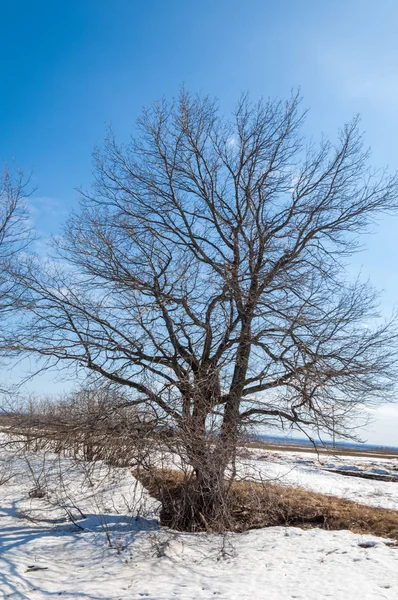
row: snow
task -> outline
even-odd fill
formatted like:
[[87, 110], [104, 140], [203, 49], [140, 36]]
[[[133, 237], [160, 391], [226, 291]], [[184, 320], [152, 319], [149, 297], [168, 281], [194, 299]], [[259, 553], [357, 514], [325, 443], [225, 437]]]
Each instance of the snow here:
[[[178, 533], [159, 527], [157, 520], [158, 505], [134, 479], [127, 469], [111, 469], [101, 464], [80, 463], [53, 455], [27, 454], [8, 462], [9, 455], [2, 448], [0, 457], [3, 471], [14, 476], [0, 486], [0, 597], [15, 600], [48, 600], [52, 598], [99, 600], [145, 599], [154, 600], [193, 600], [217, 598], [221, 600], [285, 600], [289, 599], [314, 600], [329, 598], [336, 600], [353, 600], [396, 599], [398, 595], [398, 548], [379, 538], [354, 534], [348, 531], [331, 532], [322, 530], [277, 527], [224, 536], [216, 535]], [[297, 464], [295, 455], [275, 456], [266, 469], [291, 471], [290, 479], [314, 487], [320, 482], [331, 491], [335, 481], [342, 481], [352, 496], [356, 485], [362, 501], [372, 501], [371, 495], [361, 487], [363, 483], [375, 489], [386, 482], [360, 480], [322, 471], [317, 466]], [[265, 462], [253, 456], [241, 468], [265, 467]], [[41, 487], [46, 495], [42, 498], [28, 496]], [[337, 487], [337, 493], [343, 493], [343, 488]]]
[[339, 469], [344, 466], [346, 471], [361, 472], [370, 472], [374, 469], [382, 469], [389, 474], [398, 474], [398, 458], [386, 459], [374, 459], [370, 460], [365, 457], [318, 455], [314, 453], [272, 452], [264, 452], [257, 450], [244, 453], [245, 457], [240, 459], [239, 472], [240, 477], [261, 480], [268, 480], [293, 486], [299, 486], [306, 489], [351, 500], [363, 504], [391, 509], [398, 510], [398, 481], [379, 481], [347, 476], [327, 470], [327, 466]]

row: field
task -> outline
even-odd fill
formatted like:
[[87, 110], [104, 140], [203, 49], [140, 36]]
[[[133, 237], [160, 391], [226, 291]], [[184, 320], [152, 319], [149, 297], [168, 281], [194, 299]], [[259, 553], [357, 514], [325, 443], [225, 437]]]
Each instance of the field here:
[[[398, 457], [398, 451], [384, 447], [376, 448], [371, 447], [365, 450], [363, 447], [356, 448], [350, 447], [344, 448], [340, 446], [335, 448], [318, 445], [316, 447], [316, 453], [320, 455], [346, 456], [370, 458], [394, 458]], [[313, 454], [315, 450], [312, 445], [297, 444], [284, 441], [280, 443], [275, 441], [269, 442], [257, 440], [246, 442], [244, 445], [249, 448], [257, 448], [265, 451], [269, 450], [281, 452], [289, 452], [308, 453]]]
[[[3, 447], [1, 457], [3, 483], [0, 487], [0, 589], [3, 597], [15, 600], [44, 600], [58, 596], [69, 599], [114, 600], [145, 598], [155, 600], [220, 598], [224, 600], [255, 599], [287, 600], [293, 598], [304, 600], [331, 598], [338, 600], [394, 599], [398, 597], [398, 549], [395, 540], [345, 530], [333, 531], [317, 528], [277, 526], [224, 535], [178, 533], [158, 525], [159, 504], [127, 469], [111, 469], [99, 463], [80, 463], [57, 456], [24, 453], [15, 459]], [[363, 474], [374, 469], [394, 474], [398, 467], [398, 458], [344, 457], [322, 456], [320, 462], [316, 454], [268, 451], [253, 448], [243, 450], [239, 467], [246, 486], [248, 479], [271, 479], [275, 484], [295, 493], [295, 489], [322, 492], [330, 497], [355, 500], [371, 512], [379, 507], [390, 510], [384, 512], [396, 518], [398, 507], [398, 483], [345, 476], [331, 470], [327, 465], [351, 467]]]

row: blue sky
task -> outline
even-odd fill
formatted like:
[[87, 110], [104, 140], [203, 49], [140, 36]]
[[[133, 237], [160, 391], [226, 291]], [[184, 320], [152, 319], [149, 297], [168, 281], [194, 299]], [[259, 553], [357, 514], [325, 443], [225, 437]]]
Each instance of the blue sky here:
[[[361, 114], [367, 143], [373, 148], [373, 164], [398, 169], [396, 142], [398, 138], [398, 3], [394, 0], [300, 0], [196, 0], [58, 0], [0, 0], [0, 162], [15, 162], [26, 172], [32, 171], [37, 190], [31, 200], [33, 220], [43, 236], [58, 232], [64, 218], [76, 203], [75, 188], [90, 181], [92, 149], [104, 139], [107, 126], [111, 124], [120, 141], [128, 136], [141, 107], [162, 96], [172, 97], [183, 83], [192, 91], [201, 91], [218, 97], [223, 111], [230, 111], [241, 91], [249, 91], [252, 96], [285, 96], [299, 87], [310, 111], [305, 128], [307, 134], [317, 139], [322, 132], [333, 137], [338, 127], [357, 113]], [[383, 310], [387, 315], [398, 299], [396, 219], [384, 219], [375, 234], [367, 240], [368, 250], [353, 262], [353, 271], [361, 268], [383, 292]], [[372, 441], [398, 444], [398, 408], [388, 407], [377, 413], [374, 429], [366, 434]]]

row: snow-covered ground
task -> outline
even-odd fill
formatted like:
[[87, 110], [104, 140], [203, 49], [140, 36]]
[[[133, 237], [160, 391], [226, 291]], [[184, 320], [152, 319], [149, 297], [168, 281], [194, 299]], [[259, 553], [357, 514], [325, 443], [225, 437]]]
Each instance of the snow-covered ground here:
[[[300, 599], [369, 600], [398, 598], [398, 549], [377, 537], [356, 535], [346, 531], [335, 532], [278, 527], [225, 536], [176, 533], [159, 527], [156, 518], [158, 507], [126, 469], [109, 469], [103, 465], [76, 464], [69, 459], [29, 454], [7, 463], [7, 455], [3, 449], [0, 455], [0, 480], [12, 478], [0, 485], [0, 597], [15, 600], [47, 600], [59, 596], [70, 600], [83, 599], [132, 600], [146, 598], [150, 600], [189, 600], [218, 598], [225, 600], [263, 599], [274, 600]], [[398, 494], [390, 487], [398, 484], [354, 479], [331, 473], [325, 473], [316, 465], [296, 463], [303, 456], [291, 454], [272, 454], [266, 462], [260, 453], [245, 459], [242, 469], [254, 469], [261, 465], [262, 476], [268, 469], [279, 476], [285, 472], [289, 481], [322, 491], [355, 496], [355, 485], [361, 501], [377, 503], [371, 492], [376, 490], [381, 504], [385, 504], [382, 495], [387, 489], [390, 496], [388, 502], [397, 502]], [[32, 497], [41, 493], [46, 495], [42, 498]]]
[[396, 481], [379, 481], [347, 476], [332, 471], [341, 469], [349, 472], [358, 473], [362, 472], [377, 474], [381, 472], [391, 475], [398, 474], [398, 458], [386, 459], [368, 459], [364, 457], [321, 455], [315, 453], [285, 452], [266, 452], [259, 450], [244, 450], [243, 455], [240, 459], [239, 475], [243, 478], [271, 480], [289, 485], [302, 487], [309, 490], [344, 498], [368, 505], [398, 510], [398, 476]]

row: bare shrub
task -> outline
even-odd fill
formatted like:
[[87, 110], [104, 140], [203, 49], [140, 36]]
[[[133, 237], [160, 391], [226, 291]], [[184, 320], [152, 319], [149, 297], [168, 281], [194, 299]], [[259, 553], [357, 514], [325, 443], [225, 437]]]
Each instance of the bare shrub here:
[[10, 413], [3, 423], [3, 430], [15, 441], [19, 439], [28, 450], [36, 452], [45, 450], [87, 461], [102, 461], [113, 466], [131, 466], [143, 460], [142, 455], [149, 450], [149, 440], [153, 437], [155, 426], [160, 433], [159, 420], [154, 421], [147, 413], [141, 412], [131, 405], [124, 392], [107, 386], [98, 387], [84, 388], [60, 398], [39, 399], [31, 398], [18, 412]]
[[[398, 511], [362, 505], [351, 501], [277, 483], [246, 481], [234, 481], [230, 486], [229, 530], [241, 532], [249, 529], [276, 526], [318, 527], [330, 530], [348, 529], [357, 533], [365, 533], [395, 539], [398, 543]], [[185, 502], [186, 486], [184, 475], [181, 471], [163, 469], [141, 476], [149, 490], [165, 507], [161, 514], [161, 523], [173, 527], [175, 523], [175, 516], [179, 511], [181, 502]], [[207, 524], [203, 523], [200, 530], [208, 530]], [[219, 527], [216, 522], [216, 532]]]

